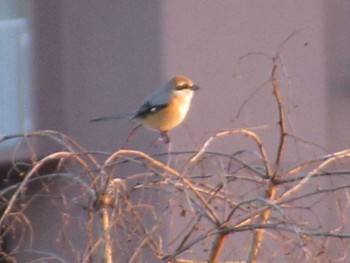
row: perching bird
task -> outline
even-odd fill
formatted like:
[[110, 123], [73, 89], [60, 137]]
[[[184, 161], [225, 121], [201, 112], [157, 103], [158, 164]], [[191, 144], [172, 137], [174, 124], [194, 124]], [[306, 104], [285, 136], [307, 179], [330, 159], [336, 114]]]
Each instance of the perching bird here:
[[119, 119], [124, 117], [128, 117], [137, 123], [160, 132], [166, 143], [170, 141], [168, 134], [168, 131], [179, 125], [183, 121], [187, 114], [190, 106], [194, 91], [200, 89], [191, 80], [183, 76], [176, 76], [168, 81], [161, 89], [155, 91], [144, 101], [136, 112], [126, 116], [115, 115], [113, 116], [99, 118], [91, 120], [91, 122], [104, 121], [115, 119]]

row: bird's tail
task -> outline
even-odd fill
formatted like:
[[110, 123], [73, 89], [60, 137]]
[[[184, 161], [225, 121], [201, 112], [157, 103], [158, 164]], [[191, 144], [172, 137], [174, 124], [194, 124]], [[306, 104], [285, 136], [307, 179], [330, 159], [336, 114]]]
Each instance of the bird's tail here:
[[128, 118], [132, 117], [133, 114], [132, 114], [128, 113], [130, 114], [118, 115], [114, 115], [102, 117], [93, 119], [88, 122], [99, 122], [104, 121], [117, 120], [121, 119]]

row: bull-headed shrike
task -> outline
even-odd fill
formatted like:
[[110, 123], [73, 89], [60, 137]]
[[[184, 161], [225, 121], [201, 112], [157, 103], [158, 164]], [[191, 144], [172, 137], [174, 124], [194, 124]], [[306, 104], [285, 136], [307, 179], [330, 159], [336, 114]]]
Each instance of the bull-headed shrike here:
[[191, 81], [191, 80], [184, 76], [176, 76], [168, 81], [162, 88], [153, 92], [141, 105], [135, 113], [123, 116], [117, 115], [99, 118], [91, 120], [91, 122], [104, 121], [129, 117], [129, 119], [139, 124], [160, 132], [167, 144], [170, 140], [167, 132], [182, 123], [188, 112], [190, 106], [194, 91], [200, 88]]

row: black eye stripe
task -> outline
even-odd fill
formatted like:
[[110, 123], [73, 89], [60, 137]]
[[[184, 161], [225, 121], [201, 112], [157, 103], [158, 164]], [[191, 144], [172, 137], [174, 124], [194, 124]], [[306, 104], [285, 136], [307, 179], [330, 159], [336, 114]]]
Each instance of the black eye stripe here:
[[181, 84], [176, 86], [176, 90], [190, 89], [189, 88], [190, 86], [186, 83], [181, 83]]

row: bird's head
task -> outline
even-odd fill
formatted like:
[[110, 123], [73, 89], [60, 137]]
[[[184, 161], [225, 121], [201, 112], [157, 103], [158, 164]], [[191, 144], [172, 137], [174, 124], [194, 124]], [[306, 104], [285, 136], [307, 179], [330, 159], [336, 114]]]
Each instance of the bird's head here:
[[193, 83], [190, 79], [184, 76], [176, 76], [168, 81], [166, 84], [167, 88], [174, 90], [176, 93], [176, 91], [180, 92], [191, 93], [194, 91], [199, 89], [199, 87]]

